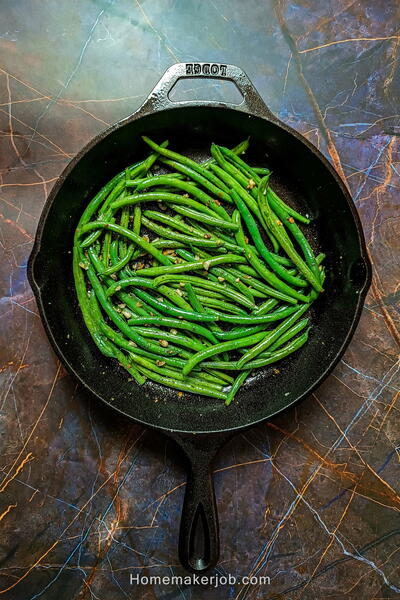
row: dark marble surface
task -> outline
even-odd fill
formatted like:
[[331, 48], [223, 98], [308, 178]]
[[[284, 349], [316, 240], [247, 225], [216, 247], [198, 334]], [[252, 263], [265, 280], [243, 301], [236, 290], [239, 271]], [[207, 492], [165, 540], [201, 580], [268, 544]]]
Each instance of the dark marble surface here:
[[[1, 330], [0, 597], [11, 600], [45, 599], [50, 600], [197, 599], [389, 599], [400, 595], [399, 551], [400, 535], [399, 512], [399, 288], [399, 73], [398, 62], [400, 6], [396, 0], [306, 0], [290, 1], [190, 0], [43, 0], [39, 2], [15, 0], [0, 4], [0, 76]], [[47, 342], [26, 277], [26, 264], [44, 200], [64, 166], [93, 136], [137, 108], [163, 72], [173, 62], [196, 60], [236, 63], [246, 71], [273, 112], [302, 133], [325, 153], [348, 183], [363, 223], [374, 270], [373, 282], [357, 332], [343, 360], [317, 393], [287, 414], [235, 438], [220, 454], [215, 466], [215, 483], [220, 512], [222, 550], [218, 573], [269, 575], [270, 585], [243, 586], [130, 585], [129, 574], [156, 575], [182, 574], [176, 554], [179, 518], [184, 489], [184, 470], [179, 458], [165, 439], [143, 430], [87, 398], [60, 366]], [[181, 90], [185, 97], [227, 97], [225, 87], [201, 81]]]

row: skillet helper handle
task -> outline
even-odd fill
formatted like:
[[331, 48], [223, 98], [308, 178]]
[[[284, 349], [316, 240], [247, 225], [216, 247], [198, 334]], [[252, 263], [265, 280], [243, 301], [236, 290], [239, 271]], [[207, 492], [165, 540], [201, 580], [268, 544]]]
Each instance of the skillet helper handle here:
[[220, 435], [212, 436], [195, 435], [174, 437], [175, 440], [183, 450], [188, 462], [188, 473], [180, 527], [179, 542], [179, 558], [184, 568], [193, 573], [203, 573], [210, 570], [217, 564], [219, 556], [219, 533], [218, 516], [212, 474], [212, 462], [219, 449], [231, 436]]
[[[197, 105], [231, 108], [273, 119], [273, 115], [268, 108], [244, 71], [237, 66], [228, 64], [196, 62], [197, 63], [177, 63], [168, 68], [143, 104], [139, 109], [138, 113], [144, 114], [155, 111], [181, 106]], [[179, 79], [192, 79], [203, 78], [207, 79], [228, 80], [235, 84], [244, 99], [239, 104], [224, 102], [202, 100], [173, 102], [169, 97], [170, 92]]]

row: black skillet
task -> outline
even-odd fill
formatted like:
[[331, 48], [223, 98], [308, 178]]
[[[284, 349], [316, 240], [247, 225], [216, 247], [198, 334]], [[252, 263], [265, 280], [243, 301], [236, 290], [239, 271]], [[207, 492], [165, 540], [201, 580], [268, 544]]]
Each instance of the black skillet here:
[[[33, 250], [29, 260], [28, 275], [48, 337], [64, 366], [96, 397], [142, 425], [163, 431], [178, 443], [188, 459], [188, 477], [180, 530], [179, 553], [183, 566], [193, 572], [202, 572], [216, 565], [219, 553], [218, 522], [210, 465], [218, 450], [236, 432], [270, 418], [309, 395], [330, 373], [348, 345], [358, 323], [371, 275], [361, 224], [347, 189], [328, 161], [302, 136], [278, 120], [268, 109], [244, 73], [237, 66], [200, 63], [181, 64], [170, 67], [142, 106], [136, 113], [102, 133], [84, 148], [66, 168], [51, 191], [40, 220]], [[247, 159], [250, 163], [272, 167], [274, 183], [285, 199], [313, 217], [311, 244], [326, 253], [327, 278], [324, 292], [312, 308], [313, 327], [309, 341], [301, 350], [281, 363], [279, 377], [269, 367], [245, 384], [231, 406], [226, 408], [220, 400], [187, 394], [179, 398], [176, 391], [147, 381], [142, 387], [133, 382], [116, 362], [101, 355], [93, 343], [83, 322], [74, 292], [71, 257], [74, 230], [85, 205], [98, 190], [119, 171], [143, 157], [148, 150], [140, 139], [143, 133], [160, 142], [168, 138], [173, 148], [197, 159], [208, 157], [211, 141], [231, 147], [250, 135], [251, 144]], [[240, 105], [209, 101], [172, 102], [168, 95], [177, 81], [188, 76], [224, 79], [234, 82], [244, 98]]]

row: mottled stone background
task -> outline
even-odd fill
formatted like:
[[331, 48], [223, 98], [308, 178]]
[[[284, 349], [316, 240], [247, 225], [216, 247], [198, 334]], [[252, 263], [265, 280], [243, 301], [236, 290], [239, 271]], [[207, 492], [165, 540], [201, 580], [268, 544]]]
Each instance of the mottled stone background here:
[[[386, 599], [400, 596], [399, 449], [399, 241], [399, 79], [400, 3], [395, 0], [304, 0], [275, 2], [271, 0], [35, 0], [4, 0], [0, 4], [1, 305], [1, 368], [0, 599], [25, 600], [222, 599]], [[46, 339], [26, 277], [26, 263], [45, 198], [64, 166], [92, 137], [137, 108], [169, 64], [195, 60], [237, 63], [246, 71], [274, 113], [301, 132], [327, 155], [347, 182], [361, 217], [374, 267], [373, 282], [357, 332], [340, 365], [316, 394], [285, 415], [235, 438], [218, 456], [215, 479], [220, 512], [222, 550], [218, 573], [269, 575], [270, 586], [227, 586], [218, 590], [205, 586], [129, 585], [129, 574], [164, 575], [182, 573], [177, 557], [178, 524], [185, 483], [182, 464], [167, 441], [109, 412], [84, 395], [59, 364]], [[187, 97], [226, 97], [226, 89], [200, 80], [180, 92]]]

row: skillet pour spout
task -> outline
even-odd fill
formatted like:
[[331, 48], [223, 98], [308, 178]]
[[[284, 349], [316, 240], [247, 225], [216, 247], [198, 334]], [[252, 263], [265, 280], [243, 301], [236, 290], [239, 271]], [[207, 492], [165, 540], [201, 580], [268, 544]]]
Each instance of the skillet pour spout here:
[[[179, 63], [169, 68], [138, 111], [105, 131], [92, 141], [71, 161], [54, 186], [43, 209], [28, 266], [28, 276], [48, 338], [65, 368], [96, 398], [138, 423], [166, 433], [182, 448], [188, 462], [188, 476], [180, 532], [179, 553], [182, 564], [189, 571], [199, 573], [212, 569], [217, 563], [219, 552], [218, 520], [210, 466], [219, 449], [234, 433], [271, 418], [311, 394], [331, 372], [348, 346], [359, 320], [371, 279], [371, 267], [366, 250], [362, 226], [346, 186], [324, 156], [298, 133], [279, 121], [268, 109], [244, 72], [236, 66], [216, 63]], [[231, 406], [227, 407], [217, 399], [191, 394], [180, 397], [171, 389], [148, 381], [142, 386], [129, 380], [122, 368], [99, 352], [85, 326], [76, 299], [71, 260], [74, 232], [80, 217], [90, 198], [117, 173], [140, 159], [145, 150], [141, 135], [147, 135], [159, 141], [169, 139], [174, 149], [197, 160], [207, 159], [212, 141], [229, 147], [250, 136], [252, 141], [246, 159], [249, 163], [272, 168], [278, 191], [288, 203], [312, 217], [312, 245], [327, 255], [325, 290], [312, 307], [313, 330], [308, 342], [301, 350], [282, 361], [279, 376], [275, 376], [272, 368], [267, 368], [244, 384]], [[243, 99], [240, 104], [209, 101], [171, 101], [170, 90], [181, 78], [204, 78], [230, 80], [238, 87]]]

